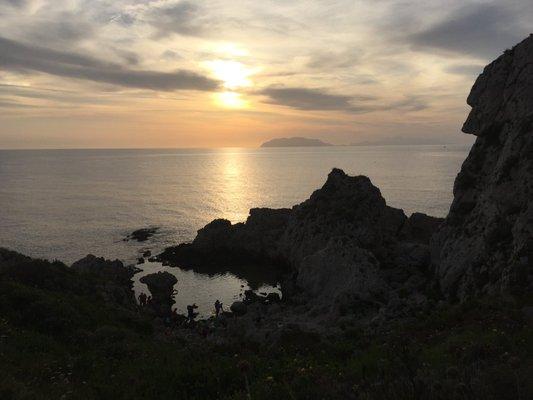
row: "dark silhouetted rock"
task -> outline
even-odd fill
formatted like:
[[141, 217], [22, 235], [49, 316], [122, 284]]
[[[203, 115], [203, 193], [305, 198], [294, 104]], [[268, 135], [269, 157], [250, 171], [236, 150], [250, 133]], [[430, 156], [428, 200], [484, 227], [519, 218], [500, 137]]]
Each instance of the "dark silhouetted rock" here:
[[109, 260], [89, 254], [85, 257], [73, 263], [70, 267], [76, 271], [91, 276], [96, 277], [97, 288], [107, 300], [125, 304], [135, 304], [134, 294], [132, 289], [133, 285], [131, 280], [134, 274], [140, 270], [129, 266], [124, 266], [120, 260]]
[[174, 286], [178, 281], [176, 277], [168, 272], [164, 271], [146, 275], [140, 278], [140, 282], [146, 284], [152, 296], [152, 300], [155, 305], [159, 307], [161, 313], [170, 312], [170, 306], [175, 303], [172, 297], [174, 290]]
[[[275, 269], [277, 264], [282, 264], [277, 260], [278, 252], [277, 245], [280, 237], [283, 233], [290, 213], [290, 209], [278, 209], [256, 208], [251, 210], [246, 223], [239, 223], [232, 225], [230, 221], [221, 219], [214, 220], [198, 231], [197, 236], [192, 243], [187, 243], [168, 248], [158, 256], [159, 260], [174, 266], [187, 267], [196, 267], [200, 268], [199, 272], [209, 273], [209, 267], [214, 267], [216, 272], [220, 272], [225, 266], [254, 265], [268, 264], [271, 269]], [[248, 279], [246, 272], [235, 268], [230, 270], [237, 275]]]
[[134, 240], [139, 242], [143, 242], [148, 240], [150, 238], [155, 234], [156, 234], [159, 229], [160, 228], [155, 227], [153, 228], [144, 228], [136, 230], [129, 235], [123, 240]]
[[433, 240], [432, 249], [433, 260], [442, 290], [449, 298], [463, 300], [475, 295], [531, 290], [533, 263], [531, 255], [533, 228], [533, 37], [532, 35], [487, 66], [476, 81], [467, 100], [472, 109], [463, 127], [463, 132], [478, 136], [456, 179], [454, 187], [454, 198], [449, 215]]
[[444, 220], [443, 218], [432, 217], [422, 213], [413, 213], [407, 220], [400, 233], [402, 240], [410, 241], [429, 245], [431, 237], [438, 229]]

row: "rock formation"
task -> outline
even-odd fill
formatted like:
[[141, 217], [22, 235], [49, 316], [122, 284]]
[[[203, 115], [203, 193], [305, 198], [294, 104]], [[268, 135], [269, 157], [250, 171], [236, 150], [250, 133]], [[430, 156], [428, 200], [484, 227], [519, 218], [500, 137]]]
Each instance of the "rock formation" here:
[[267, 259], [275, 259], [277, 255], [277, 243], [285, 228], [290, 214], [290, 209], [279, 209], [255, 208], [250, 210], [250, 214], [246, 222], [232, 225], [230, 221], [222, 219], [216, 219], [198, 231], [197, 236], [192, 243], [188, 243], [168, 248], [160, 255], [160, 259], [175, 264], [187, 266], [197, 264], [215, 264], [219, 267], [227, 264], [247, 262], [251, 260], [261, 262]]
[[134, 274], [140, 270], [129, 266], [124, 266], [120, 260], [109, 260], [89, 254], [85, 257], [75, 262], [71, 266], [72, 269], [89, 277], [97, 278], [94, 280], [98, 283], [96, 288], [103, 296], [106, 300], [117, 302], [123, 304], [135, 304], [134, 295], [132, 289], [133, 285], [131, 280]]
[[307, 310], [312, 313], [335, 316], [348, 307], [364, 314], [370, 308], [376, 313], [394, 299], [406, 284], [410, 287], [409, 293], [418, 296], [431, 281], [428, 276], [429, 258], [429, 237], [441, 220], [421, 214], [415, 214], [409, 218], [400, 210], [387, 206], [380, 192], [365, 176], [350, 177], [338, 169], [333, 169], [323, 187], [312, 194], [310, 199], [290, 209], [252, 209], [246, 223], [232, 224], [225, 220], [216, 220], [199, 230], [196, 239], [191, 243], [170, 248], [160, 255], [160, 259], [173, 265], [213, 263], [220, 265], [228, 263], [240, 263], [262, 265], [276, 265], [285, 273], [284, 296], [309, 305]]
[[150, 227], [152, 228], [142, 228], [134, 231], [125, 238], [124, 241], [135, 240], [133, 241], [143, 242], [147, 241], [149, 239], [158, 232], [159, 228], [155, 227]]
[[487, 66], [476, 81], [467, 100], [472, 109], [463, 127], [463, 132], [478, 136], [454, 183], [454, 199], [448, 216], [432, 243], [433, 262], [442, 291], [448, 298], [462, 300], [475, 295], [532, 290], [533, 234], [533, 36], [530, 36]]
[[174, 291], [174, 286], [178, 281], [176, 277], [168, 272], [164, 271], [150, 274], [140, 278], [140, 282], [146, 284], [152, 296], [153, 305], [156, 309], [156, 311], [162, 315], [168, 314], [174, 301], [172, 298]]

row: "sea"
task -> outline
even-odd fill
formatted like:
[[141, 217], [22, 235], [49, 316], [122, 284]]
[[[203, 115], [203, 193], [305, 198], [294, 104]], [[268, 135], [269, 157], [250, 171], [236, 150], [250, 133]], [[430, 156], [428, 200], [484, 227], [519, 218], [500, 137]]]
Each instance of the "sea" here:
[[[378, 188], [389, 205], [403, 209], [407, 215], [417, 211], [440, 217], [447, 215], [452, 199], [453, 182], [469, 150], [469, 146], [453, 145], [413, 146], [355, 146], [280, 148], [160, 149], [18, 150], [0, 150], [0, 245], [33, 257], [57, 259], [69, 264], [89, 254], [115, 259], [134, 264], [142, 252], [149, 250], [155, 255], [168, 246], [193, 240], [197, 230], [215, 218], [225, 218], [235, 223], [246, 220], [250, 207], [290, 207], [307, 199], [313, 191], [322, 186], [332, 168], [340, 168], [350, 175], [367, 175]], [[200, 315], [210, 316], [214, 301], [219, 298], [227, 307], [248, 289], [264, 292], [280, 291], [275, 283], [250, 282], [228, 271], [207, 275], [184, 269], [165, 267], [158, 263], [146, 262], [138, 266], [143, 270], [134, 277], [134, 288], [138, 294], [148, 289], [138, 279], [144, 274], [166, 270], [177, 276], [175, 301], [178, 312], [184, 312], [187, 304], [198, 304]], [[128, 234], [137, 229], [157, 226], [158, 232], [146, 242], [124, 241]]]

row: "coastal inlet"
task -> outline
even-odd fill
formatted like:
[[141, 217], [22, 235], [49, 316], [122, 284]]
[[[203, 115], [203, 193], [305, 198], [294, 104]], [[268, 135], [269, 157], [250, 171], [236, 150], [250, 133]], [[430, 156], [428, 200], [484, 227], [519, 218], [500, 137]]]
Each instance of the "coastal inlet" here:
[[179, 314], [186, 314], [186, 306], [195, 303], [198, 307], [199, 318], [208, 318], [214, 315], [214, 303], [217, 299], [223, 303], [224, 310], [228, 311], [233, 302], [243, 300], [245, 290], [253, 290], [259, 294], [277, 293], [281, 296], [279, 285], [273, 281], [273, 277], [260, 277], [245, 279], [229, 271], [207, 274], [179, 268], [166, 266], [159, 262], [146, 262], [136, 266], [142, 270], [133, 276], [133, 286], [137, 300], [141, 293], [151, 295], [146, 284], [140, 282], [141, 278], [147, 275], [165, 271], [175, 276], [178, 281], [174, 286], [174, 293], [172, 297], [175, 302], [173, 307]]

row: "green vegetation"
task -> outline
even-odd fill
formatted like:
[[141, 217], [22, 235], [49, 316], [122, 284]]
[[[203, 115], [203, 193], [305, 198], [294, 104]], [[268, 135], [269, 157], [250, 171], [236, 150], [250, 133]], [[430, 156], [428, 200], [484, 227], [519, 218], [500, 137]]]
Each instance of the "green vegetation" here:
[[198, 336], [189, 340], [167, 335], [134, 306], [122, 306], [106, 301], [92, 290], [98, 278], [79, 274], [60, 264], [25, 259], [0, 268], [0, 399], [4, 399], [333, 399], [533, 399], [533, 367], [531, 363], [533, 327], [525, 321], [520, 309], [527, 301], [474, 302], [440, 309], [426, 318], [394, 325], [385, 333], [371, 333], [347, 327], [343, 338], [324, 339], [305, 333], [286, 333], [278, 343], [259, 346], [246, 343], [219, 345], [210, 344]]

